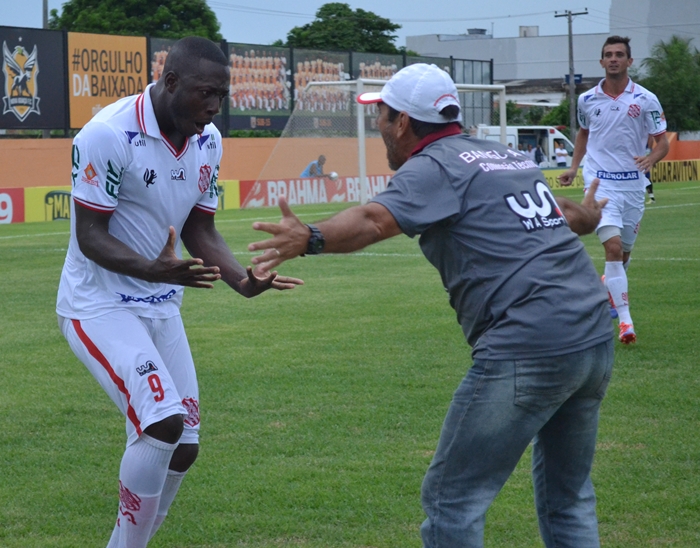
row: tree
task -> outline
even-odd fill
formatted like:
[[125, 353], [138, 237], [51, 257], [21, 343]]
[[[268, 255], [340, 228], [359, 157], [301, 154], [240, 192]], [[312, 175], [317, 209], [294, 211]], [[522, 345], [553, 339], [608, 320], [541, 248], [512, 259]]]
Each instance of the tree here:
[[348, 4], [335, 2], [325, 4], [319, 8], [314, 21], [301, 27], [295, 27], [288, 32], [286, 44], [278, 41], [273, 45], [328, 50], [348, 50], [359, 52], [398, 54], [402, 52], [393, 44], [397, 37], [392, 33], [402, 27], [386, 19], [378, 16], [372, 12], [359, 9], [353, 11]]
[[697, 49], [690, 45], [691, 39], [685, 39], [673, 35], [668, 42], [659, 42], [651, 49], [651, 57], [644, 59], [641, 64], [642, 68], [646, 70], [646, 76], [640, 80], [640, 84], [656, 94], [664, 110], [669, 129], [680, 131], [695, 131], [700, 130], [700, 96], [698, 92], [700, 88], [700, 54]]
[[216, 41], [221, 40], [220, 25], [215, 14], [203, 0], [69, 0], [62, 5], [62, 12], [59, 16], [57, 9], [51, 10], [49, 27], [55, 29], [65, 29], [70, 31], [103, 34], [132, 35], [138, 36], [149, 35], [153, 37], [176, 39], [191, 35], [201, 36]]
[[562, 100], [560, 104], [552, 109], [542, 117], [541, 122], [542, 125], [554, 126], [558, 127], [565, 126], [568, 128], [570, 121], [569, 113], [570, 109], [570, 102], [568, 96]]

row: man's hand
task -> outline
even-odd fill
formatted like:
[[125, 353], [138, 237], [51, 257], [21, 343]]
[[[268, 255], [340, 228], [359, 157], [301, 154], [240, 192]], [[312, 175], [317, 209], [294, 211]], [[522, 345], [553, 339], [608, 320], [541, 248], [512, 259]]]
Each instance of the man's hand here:
[[570, 186], [573, 182], [577, 174], [578, 169], [574, 169], [570, 168], [563, 172], [558, 178], [560, 184], [565, 187]]
[[649, 156], [645, 155], [646, 156], [635, 156], [634, 159], [636, 165], [639, 170], [645, 173], [651, 170], [654, 164]]
[[279, 223], [272, 223], [256, 222], [252, 224], [253, 229], [266, 232], [274, 236], [270, 239], [252, 243], [248, 247], [249, 251], [264, 250], [262, 254], [252, 258], [251, 262], [256, 265], [255, 272], [258, 276], [263, 275], [287, 260], [294, 258], [305, 253], [310, 235], [309, 228], [294, 215], [287, 203], [285, 198], [280, 197], [279, 202], [282, 218]]
[[269, 289], [284, 290], [294, 289], [298, 285], [302, 285], [305, 283], [300, 279], [284, 276], [279, 276], [276, 271], [270, 272], [254, 271], [251, 266], [246, 267], [247, 277], [240, 282], [240, 286], [241, 294], [247, 297], [253, 297]]
[[158, 257], [152, 261], [147, 271], [147, 281], [173, 284], [198, 288], [212, 288], [215, 281], [221, 278], [218, 266], [204, 267], [202, 259], [194, 258], [187, 260], [179, 259], [175, 253], [176, 231], [171, 225], [167, 241]]
[[578, 204], [566, 198], [560, 197], [556, 198], [557, 203], [560, 207], [572, 231], [579, 235], [589, 234], [595, 230], [601, 218], [603, 208], [608, 202], [607, 198], [597, 201], [595, 196], [600, 180], [595, 178], [588, 189], [582, 202]]

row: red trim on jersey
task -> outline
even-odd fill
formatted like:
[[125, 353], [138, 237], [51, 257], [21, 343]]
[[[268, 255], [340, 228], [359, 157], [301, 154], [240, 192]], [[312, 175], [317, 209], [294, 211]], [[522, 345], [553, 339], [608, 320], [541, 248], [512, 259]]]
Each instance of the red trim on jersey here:
[[206, 208], [200, 204], [196, 204], [193, 208], [204, 213], [209, 214], [213, 216], [216, 212], [216, 210], [211, 208]]
[[186, 138], [184, 144], [179, 152], [173, 144], [161, 130], [161, 135], [163, 140], [167, 147], [175, 157], [179, 160], [186, 152], [189, 146], [189, 138]]
[[144, 109], [145, 99], [144, 95], [145, 91], [139, 95], [136, 101], [136, 111], [137, 121], [140, 129], [142, 133], [146, 134], [145, 118]]
[[76, 197], [73, 197], [74, 202], [84, 208], [94, 211], [106, 213], [112, 213], [117, 207], [106, 206], [82, 200]]
[[71, 319], [73, 326], [78, 336], [85, 346], [92, 357], [96, 359], [103, 367], [107, 372], [114, 383], [122, 393], [126, 396], [127, 404], [127, 415], [129, 419], [134, 425], [139, 436], [142, 434], [140, 422], [133, 407], [130, 405], [130, 395], [124, 383], [123, 379], [117, 376], [111, 365], [93, 342], [87, 335], [82, 328], [79, 320]]

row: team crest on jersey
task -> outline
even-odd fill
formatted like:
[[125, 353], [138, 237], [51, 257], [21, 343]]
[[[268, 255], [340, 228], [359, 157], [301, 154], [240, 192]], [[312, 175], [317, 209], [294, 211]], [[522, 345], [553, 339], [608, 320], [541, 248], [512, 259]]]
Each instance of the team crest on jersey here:
[[187, 412], [187, 416], [183, 422], [189, 426], [193, 427], [200, 423], [200, 416], [199, 412], [198, 401], [193, 398], [183, 398], [182, 403], [185, 408]]
[[208, 164], [200, 166], [200, 174], [198, 184], [200, 192], [204, 193], [207, 191], [210, 185], [212, 169]]
[[21, 44], [16, 46], [11, 53], [5, 41], [3, 41], [3, 71], [5, 78], [3, 105], [3, 114], [11, 112], [21, 121], [25, 120], [30, 113], [40, 114], [37, 81], [37, 76], [39, 72], [38, 59], [38, 50], [35, 44], [30, 55]]
[[179, 180], [183, 181], [186, 179], [184, 167], [180, 167], [179, 169], [175, 170], [171, 170], [171, 180]]
[[628, 111], [628, 115], [633, 118], [636, 118], [640, 116], [641, 112], [641, 107], [637, 104], [631, 104], [629, 107]]
[[158, 370], [157, 366], [152, 361], [148, 360], [145, 364], [139, 366], [136, 370], [139, 376], [143, 376], [147, 374]]
[[526, 201], [525, 205], [520, 203], [520, 198], [513, 194], [508, 195], [504, 197], [507, 204], [511, 211], [519, 217], [520, 220], [527, 233], [547, 228], [554, 229], [567, 224], [565, 219], [558, 207], [555, 199], [546, 184], [541, 181], [537, 181], [534, 189], [537, 196], [537, 200], [527, 191], [522, 192], [522, 198]]
[[99, 186], [99, 182], [97, 179], [97, 173], [93, 166], [89, 162], [87, 166], [84, 170], [84, 174], [82, 178], [81, 177], [82, 181], [88, 184], [95, 186]]

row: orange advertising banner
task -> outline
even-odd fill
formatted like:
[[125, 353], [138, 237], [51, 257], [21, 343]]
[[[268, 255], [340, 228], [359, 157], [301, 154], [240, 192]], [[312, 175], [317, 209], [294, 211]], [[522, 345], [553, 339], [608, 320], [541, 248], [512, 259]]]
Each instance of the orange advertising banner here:
[[149, 68], [146, 37], [137, 37], [76, 33], [68, 32], [68, 62], [69, 84], [70, 128], [82, 128], [99, 110], [121, 98], [143, 92], [148, 82]]

